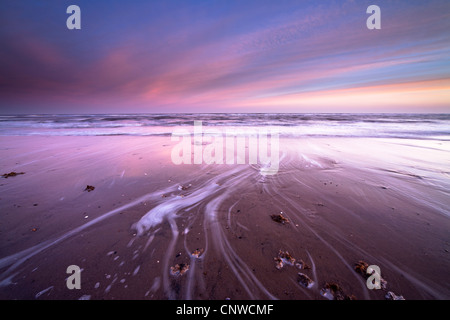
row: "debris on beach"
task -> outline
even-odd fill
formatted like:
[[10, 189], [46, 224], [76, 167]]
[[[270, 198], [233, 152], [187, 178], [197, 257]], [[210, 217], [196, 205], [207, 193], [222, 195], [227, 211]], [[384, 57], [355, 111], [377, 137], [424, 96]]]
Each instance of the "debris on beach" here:
[[189, 268], [189, 266], [190, 265], [181, 263], [182, 264], [176, 264], [175, 266], [171, 267], [170, 266], [170, 271], [171, 275], [176, 276], [180, 276], [187, 272]]
[[330, 300], [356, 300], [356, 297], [353, 295], [346, 295], [343, 290], [338, 284], [333, 282], [329, 283], [327, 282], [323, 288], [321, 289], [320, 294], [324, 297]]
[[308, 270], [306, 269], [311, 269], [311, 267], [301, 259], [299, 261], [295, 263], [295, 266], [299, 269], [303, 269]]
[[13, 177], [19, 175], [25, 174], [25, 172], [9, 172], [11, 173], [6, 173], [1, 176], [4, 178]]
[[389, 300], [405, 300], [403, 296], [399, 295], [397, 295], [391, 291], [389, 291], [385, 296], [386, 299]]
[[271, 219], [276, 222], [279, 223], [283, 224], [288, 223], [289, 223], [289, 220], [285, 217], [284, 217], [282, 212], [279, 214], [275, 214], [271, 215]]
[[[354, 270], [358, 273], [359, 273], [366, 279], [367, 279], [372, 275], [376, 272], [374, 270], [372, 273], [368, 273], [367, 270], [369, 268], [369, 264], [367, 262], [360, 260], [356, 265], [355, 263]], [[387, 286], [387, 281], [380, 276], [380, 280], [379, 278], [381, 289], [385, 290]]]
[[342, 290], [337, 283], [326, 283], [324, 287], [320, 290], [320, 293], [321, 295], [329, 300], [342, 300], [341, 298], [342, 294]]
[[203, 253], [204, 249], [201, 249], [197, 248], [197, 249], [193, 251], [191, 255], [194, 257], [199, 258], [202, 253]]
[[322, 203], [317, 203], [317, 206], [322, 207], [326, 206]]
[[180, 191], [189, 189], [192, 185], [190, 184], [186, 186], [182, 185], [181, 184], [178, 188], [179, 191], [180, 189]]
[[298, 269], [302, 270], [307, 270], [311, 269], [311, 267], [301, 259], [297, 259], [292, 256], [288, 251], [285, 252], [281, 250], [279, 250], [278, 256], [274, 258], [275, 263], [276, 261], [276, 266], [275, 266], [278, 270], [282, 269], [285, 265], [295, 266]]
[[274, 259], [276, 262], [276, 269], [281, 270], [279, 269], [283, 268], [284, 264], [281, 258], [277, 257], [274, 258]]
[[364, 261], [360, 260], [356, 265], [355, 263], [354, 270], [359, 273], [365, 277], [367, 277], [367, 269], [369, 265]]
[[302, 273], [298, 273], [298, 280], [299, 284], [306, 288], [310, 288], [314, 285], [314, 281], [306, 275]]
[[35, 232], [39, 229], [35, 227], [35, 228], [30, 229], [30, 231]]
[[90, 185], [87, 185], [85, 189], [83, 190], [86, 191], [91, 192], [92, 191], [96, 188], [95, 187]]
[[276, 262], [276, 268], [279, 270], [284, 267], [285, 264], [290, 265], [294, 265], [296, 260], [296, 259], [291, 256], [287, 251], [285, 252], [281, 250], [280, 250], [277, 257], [273, 258]]

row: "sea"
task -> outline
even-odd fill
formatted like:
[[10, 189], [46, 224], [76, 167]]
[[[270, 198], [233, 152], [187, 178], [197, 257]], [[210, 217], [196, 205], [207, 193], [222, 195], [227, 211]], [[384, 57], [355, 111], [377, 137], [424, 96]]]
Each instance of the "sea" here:
[[345, 113], [333, 114], [253, 113], [172, 113], [168, 114], [42, 114], [0, 115], [0, 136], [106, 136], [125, 135], [134, 136], [171, 135], [176, 127], [184, 127], [190, 131], [196, 122], [209, 129], [217, 128], [223, 132], [224, 128], [232, 130], [248, 132], [256, 128], [269, 128], [276, 131], [280, 136], [295, 137], [348, 137], [450, 140], [450, 114], [395, 114], [391, 113], [375, 114], [353, 114]]

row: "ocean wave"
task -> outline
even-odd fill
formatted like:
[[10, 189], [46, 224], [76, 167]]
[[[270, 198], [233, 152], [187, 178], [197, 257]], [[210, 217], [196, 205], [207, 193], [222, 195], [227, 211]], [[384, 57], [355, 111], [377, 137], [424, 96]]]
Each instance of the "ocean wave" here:
[[331, 137], [376, 137], [381, 138], [450, 139], [450, 114], [289, 114], [235, 113], [231, 114], [219, 113], [210, 113], [196, 114], [192, 113], [178, 114], [102, 114], [82, 115], [78, 114], [68, 115], [0, 115], [0, 136], [27, 135], [73, 135], [77, 136], [118, 135], [146, 136], [157, 135], [170, 135], [176, 127], [184, 127], [191, 131], [195, 121], [201, 121], [204, 128], [212, 129], [216, 128], [221, 132], [227, 130], [238, 132], [240, 130], [256, 130], [262, 128], [269, 128], [276, 129], [280, 136]]

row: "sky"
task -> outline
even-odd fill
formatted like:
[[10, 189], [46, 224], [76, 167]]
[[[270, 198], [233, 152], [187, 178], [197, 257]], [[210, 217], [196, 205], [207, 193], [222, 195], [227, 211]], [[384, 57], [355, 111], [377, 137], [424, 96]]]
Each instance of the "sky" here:
[[[0, 2], [0, 113], [153, 113], [176, 112], [253, 112], [262, 113], [285, 112], [303, 113], [324, 112], [431, 112], [450, 113], [450, 0], [369, 0], [304, 1], [262, 0], [148, 0], [144, 1], [18, 0]], [[70, 16], [65, 10], [73, 3], [81, 8], [81, 29], [68, 30], [66, 22]], [[369, 30], [365, 23], [371, 15], [365, 12], [371, 4], [379, 5], [381, 12], [381, 29]]]

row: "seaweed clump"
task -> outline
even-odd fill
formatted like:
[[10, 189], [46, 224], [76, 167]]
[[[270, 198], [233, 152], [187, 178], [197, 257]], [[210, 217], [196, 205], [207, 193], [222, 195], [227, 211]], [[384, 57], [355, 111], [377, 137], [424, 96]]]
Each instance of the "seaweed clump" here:
[[288, 223], [289, 223], [289, 220], [287, 218], [283, 216], [283, 213], [279, 213], [281, 214], [275, 214], [271, 215], [271, 219], [276, 222], [279, 223], [283, 224]]
[[193, 251], [191, 255], [194, 257], [199, 258], [202, 254], [204, 250], [203, 248], [201, 249], [197, 248], [197, 249]]
[[174, 266], [170, 268], [170, 271], [171, 275], [176, 276], [180, 276], [186, 273], [189, 269], [189, 265], [188, 264], [180, 263], [182, 264], [177, 264]]
[[314, 285], [314, 281], [305, 274], [303, 273], [298, 273], [298, 280], [299, 284], [306, 288], [310, 288]]
[[290, 265], [294, 265], [296, 260], [289, 252], [280, 250], [277, 257], [273, 258], [276, 262], [276, 267], [278, 270], [284, 267], [285, 264]]
[[3, 174], [2, 177], [4, 178], [13, 177], [19, 175], [25, 174], [25, 172], [13, 172], [15, 171], [12, 172]]
[[355, 263], [354, 270], [358, 273], [359, 273], [364, 276], [362, 277], [368, 278], [367, 272], [367, 268], [369, 267], [368, 263], [367, 263], [364, 261], [360, 260], [356, 265]]
[[85, 189], [83, 190], [86, 191], [91, 192], [92, 191], [96, 188], [95, 187], [90, 185], [87, 185]]

